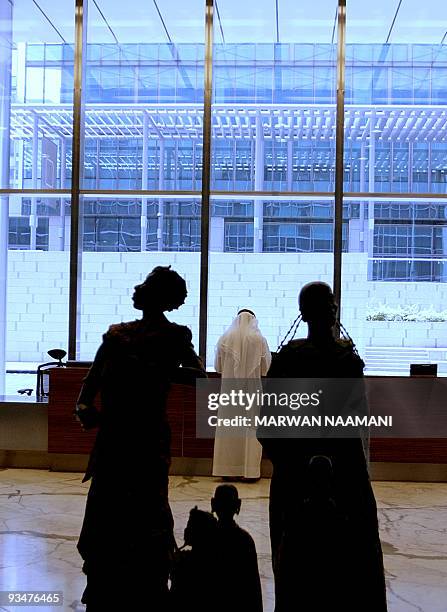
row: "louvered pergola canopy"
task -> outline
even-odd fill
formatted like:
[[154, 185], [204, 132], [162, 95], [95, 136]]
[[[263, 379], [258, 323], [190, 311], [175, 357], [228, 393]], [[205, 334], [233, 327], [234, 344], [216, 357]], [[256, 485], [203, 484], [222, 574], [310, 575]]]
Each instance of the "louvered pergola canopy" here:
[[[216, 139], [245, 139], [252, 140], [260, 136], [267, 140], [330, 141], [335, 139], [335, 127], [336, 111], [335, 106], [273, 105], [220, 105], [213, 105], [212, 137]], [[85, 110], [85, 137], [89, 139], [142, 138], [145, 131], [148, 139], [186, 139], [201, 140], [203, 128], [203, 106], [195, 104], [152, 105], [134, 104], [129, 105], [99, 104], [87, 104]], [[447, 135], [447, 108], [430, 106], [374, 106], [347, 106], [345, 113], [345, 133], [348, 140], [357, 141], [368, 141], [373, 133], [377, 141], [412, 142], [445, 142]], [[34, 134], [35, 118], [37, 118], [38, 135], [50, 138], [72, 138], [72, 105], [45, 105], [13, 104], [11, 114], [11, 138], [15, 140], [32, 139]]]

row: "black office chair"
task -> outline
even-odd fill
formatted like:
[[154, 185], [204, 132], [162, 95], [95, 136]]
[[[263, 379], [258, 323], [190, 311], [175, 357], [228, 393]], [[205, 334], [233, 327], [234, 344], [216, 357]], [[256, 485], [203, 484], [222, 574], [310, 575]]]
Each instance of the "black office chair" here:
[[[67, 364], [62, 362], [62, 360], [68, 353], [62, 349], [53, 349], [48, 351], [48, 355], [57, 361], [48, 362], [38, 366], [37, 371], [37, 379], [36, 394], [37, 398], [41, 398], [48, 397], [49, 389], [49, 370], [58, 367], [67, 367]], [[31, 388], [25, 388], [21, 389], [18, 389], [18, 394], [31, 396], [33, 389]]]
[[37, 397], [48, 397], [49, 391], [49, 370], [55, 368], [66, 367], [66, 364], [61, 361], [68, 353], [62, 349], [53, 349], [48, 351], [48, 355], [57, 361], [48, 362], [38, 366], [37, 371], [37, 384], [36, 393]]

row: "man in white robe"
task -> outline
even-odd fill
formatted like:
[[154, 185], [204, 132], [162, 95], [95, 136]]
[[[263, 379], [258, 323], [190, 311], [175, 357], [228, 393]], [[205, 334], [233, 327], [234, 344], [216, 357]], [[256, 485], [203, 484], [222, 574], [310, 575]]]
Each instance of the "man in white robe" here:
[[[256, 317], [252, 311], [243, 308], [238, 314], [232, 324], [219, 340], [216, 347], [215, 364], [215, 370], [222, 374], [221, 393], [230, 393], [235, 386], [235, 379], [242, 379], [237, 388], [253, 393], [258, 390], [262, 391], [261, 382], [261, 376], [265, 376], [271, 363], [271, 356], [267, 342], [260, 332]], [[240, 428], [236, 437], [217, 428], [214, 448], [213, 475], [232, 478], [259, 479], [262, 449], [256, 437], [256, 426], [249, 428]], [[230, 416], [231, 408], [220, 406], [218, 410], [218, 418], [224, 418]], [[248, 416], [254, 417], [255, 411], [251, 410]]]

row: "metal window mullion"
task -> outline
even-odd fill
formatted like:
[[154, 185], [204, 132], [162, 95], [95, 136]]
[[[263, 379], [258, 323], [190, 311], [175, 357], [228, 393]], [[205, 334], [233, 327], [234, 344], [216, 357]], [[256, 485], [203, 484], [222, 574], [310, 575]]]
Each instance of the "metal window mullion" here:
[[213, 31], [213, 18], [214, 0], [206, 0], [205, 11], [205, 47], [204, 70], [204, 104], [203, 127], [203, 146], [202, 181], [201, 228], [200, 286], [199, 305], [199, 353], [206, 364], [207, 325], [208, 293], [210, 214], [210, 189], [211, 167], [211, 111], [212, 89]]
[[[345, 47], [346, 25], [346, 0], [339, 0], [338, 5], [338, 21], [337, 25], [338, 29], [337, 50], [337, 88], [336, 111], [336, 140], [335, 163], [335, 187], [334, 210], [334, 255], [333, 288], [334, 295], [337, 303], [341, 306], [342, 247], [343, 207], [344, 150], [344, 100], [345, 78]], [[341, 308], [339, 308], [339, 318], [340, 316]]]
[[[2, 28], [0, 38], [1, 43], [0, 50], [0, 77], [2, 84], [2, 95], [0, 99], [0, 156], [1, 160], [0, 171], [0, 187], [10, 187], [10, 154], [12, 145], [10, 136], [11, 122], [11, 87], [12, 45], [4, 43], [12, 40], [13, 16], [13, 3], [5, 1], [0, 4], [0, 19], [2, 23]], [[5, 393], [6, 350], [7, 308], [9, 221], [9, 196], [0, 194], [0, 328], [2, 332], [0, 336], [0, 394]]]
[[81, 286], [82, 272], [82, 219], [80, 207], [80, 187], [83, 152], [82, 132], [84, 123], [83, 118], [82, 80], [86, 46], [87, 14], [87, 0], [76, 0], [75, 9], [75, 44], [74, 77], [73, 118], [72, 167], [71, 200], [70, 256], [69, 279], [69, 319], [68, 356], [70, 360], [75, 360], [79, 354], [77, 349], [80, 335]]

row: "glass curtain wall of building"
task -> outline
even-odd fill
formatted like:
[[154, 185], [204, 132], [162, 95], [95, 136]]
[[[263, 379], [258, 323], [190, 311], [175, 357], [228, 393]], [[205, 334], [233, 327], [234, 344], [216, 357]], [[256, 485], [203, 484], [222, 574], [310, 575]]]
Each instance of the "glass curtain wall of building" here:
[[[54, 348], [68, 348], [68, 309], [70, 206], [72, 131], [73, 114], [72, 109], [74, 43], [74, 7], [47, 2], [41, 6], [31, 0], [4, 1], [0, 2], [0, 123], [1, 198], [0, 202], [1, 254], [0, 343], [5, 344], [0, 350], [1, 392], [5, 370], [12, 371], [34, 369], [36, 362], [48, 361], [47, 350]], [[13, 394], [21, 387], [35, 388], [35, 377], [11, 376], [6, 391]], [[7, 283], [3, 275], [6, 264], [8, 268]]]
[[170, 265], [187, 278], [188, 296], [185, 306], [171, 314], [175, 320], [191, 327], [195, 341], [198, 342], [201, 195], [204, 59], [204, 3], [200, 0], [184, 3], [133, 1], [131, 13], [128, 6], [115, 0], [89, 2], [87, 20], [87, 52], [85, 61], [84, 136], [82, 190], [83, 243], [80, 354], [83, 359], [90, 359], [110, 321], [131, 320], [137, 315], [130, 300], [135, 286], [157, 265]]
[[358, 252], [354, 262], [343, 257], [343, 280], [353, 273], [355, 280], [355, 290], [351, 300], [343, 299], [343, 316], [352, 326], [353, 335], [360, 340], [369, 374], [408, 373], [410, 362], [438, 362], [440, 373], [447, 374], [447, 105], [447, 49], [446, 38], [447, 6], [438, 0], [391, 2], [376, 2], [366, 23], [364, 2], [352, 0], [348, 5], [346, 40], [345, 147], [344, 179], [345, 202], [358, 211], [357, 218], [348, 220], [350, 250]]
[[[83, 24], [87, 37], [82, 73], [83, 84], [81, 178], [72, 182], [72, 160], [75, 3], [46, 0], [6, 0], [0, 4], [1, 132], [1, 240], [0, 276], [5, 276], [6, 254], [9, 260], [8, 285], [0, 300], [0, 326], [7, 326], [6, 369], [28, 369], [45, 359], [47, 349], [68, 344], [70, 216], [70, 190], [81, 197], [81, 300], [77, 358], [91, 359], [102, 334], [110, 323], [135, 317], [130, 301], [131, 288], [156, 264], [171, 264], [186, 276], [190, 288], [187, 303], [173, 318], [191, 326], [198, 346], [199, 314], [208, 299], [207, 361], [212, 366], [215, 341], [240, 307], [253, 307], [273, 350], [295, 316], [297, 292], [305, 281], [321, 278], [332, 283], [334, 268], [334, 197], [337, 161], [336, 148], [337, 0], [323, 0], [312, 6], [285, 0], [238, 3], [233, 0], [214, 0], [212, 63], [212, 123], [206, 134], [211, 137], [210, 184], [202, 184], [204, 137], [205, 0], [132, 2], [132, 10], [116, 0], [87, 0]], [[342, 318], [366, 360], [369, 373], [407, 373], [410, 361], [438, 361], [441, 373], [447, 373], [446, 305], [447, 111], [447, 40], [443, 26], [446, 9], [441, 1], [381, 0], [366, 8], [360, 0], [347, 1], [343, 223], [341, 228], [342, 268]], [[200, 291], [202, 194], [211, 187], [208, 295]]]
[[240, 4], [235, 0], [219, 0], [214, 15], [211, 206], [209, 312], [208, 325], [208, 363], [212, 364], [214, 349], [217, 340], [239, 309], [245, 307], [254, 310], [271, 348], [275, 349], [297, 315], [297, 293], [306, 281], [319, 279], [332, 282], [333, 268], [333, 232], [335, 169], [335, 122], [337, 35], [337, 2], [330, 0], [312, 6], [290, 2], [264, 2]]

